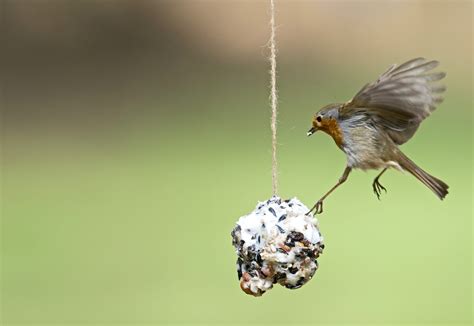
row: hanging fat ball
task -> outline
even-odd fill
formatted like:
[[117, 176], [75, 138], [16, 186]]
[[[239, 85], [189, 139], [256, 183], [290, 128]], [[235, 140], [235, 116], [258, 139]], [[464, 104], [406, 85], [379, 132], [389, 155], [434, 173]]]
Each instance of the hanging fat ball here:
[[297, 289], [307, 283], [313, 276], [318, 268], [317, 259], [324, 249], [323, 238], [320, 233], [317, 221], [312, 215], [306, 215], [309, 209], [296, 198], [285, 200], [274, 196], [265, 202], [259, 202], [254, 211], [240, 218], [231, 233], [233, 245], [238, 256], [237, 261], [237, 272], [241, 288], [245, 293], [255, 296], [260, 296], [277, 283], [290, 289]]

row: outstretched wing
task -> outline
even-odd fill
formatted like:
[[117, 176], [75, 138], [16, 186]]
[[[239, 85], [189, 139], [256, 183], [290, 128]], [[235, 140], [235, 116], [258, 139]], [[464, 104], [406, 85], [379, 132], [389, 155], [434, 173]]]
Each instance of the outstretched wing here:
[[399, 65], [393, 65], [374, 82], [366, 85], [346, 104], [339, 110], [342, 118], [351, 116], [358, 112], [368, 115], [379, 126], [383, 127], [396, 144], [403, 144], [412, 137], [421, 122], [436, 109], [436, 105], [442, 102], [443, 98], [440, 94], [445, 91], [445, 86], [431, 83], [445, 78], [445, 72], [429, 72], [438, 66], [439, 61], [428, 61], [423, 58], [416, 58]]

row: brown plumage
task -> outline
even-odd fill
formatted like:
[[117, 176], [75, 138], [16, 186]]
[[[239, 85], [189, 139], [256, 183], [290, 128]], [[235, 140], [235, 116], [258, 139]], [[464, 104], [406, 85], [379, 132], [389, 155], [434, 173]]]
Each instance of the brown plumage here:
[[321, 213], [323, 200], [335, 189], [345, 181], [353, 168], [368, 169], [382, 169], [381, 173], [375, 178], [372, 186], [376, 195], [380, 199], [381, 190], [387, 191], [379, 182], [380, 176], [390, 167], [409, 172], [429, 188], [442, 200], [447, 194], [448, 185], [424, 171], [402, 153], [398, 146], [408, 141], [415, 133], [422, 121], [430, 115], [443, 100], [441, 95], [445, 90], [445, 86], [433, 83], [444, 78], [446, 74], [442, 72], [430, 72], [440, 64], [436, 61], [428, 61], [423, 58], [416, 58], [399, 65], [393, 65], [374, 82], [366, 85], [348, 102], [327, 105], [321, 109], [315, 115], [312, 122], [312, 127], [308, 132], [308, 136], [319, 130], [323, 131], [331, 136], [339, 148], [345, 152], [347, 159], [347, 166], [337, 184], [326, 193], [312, 208], [317, 213]]

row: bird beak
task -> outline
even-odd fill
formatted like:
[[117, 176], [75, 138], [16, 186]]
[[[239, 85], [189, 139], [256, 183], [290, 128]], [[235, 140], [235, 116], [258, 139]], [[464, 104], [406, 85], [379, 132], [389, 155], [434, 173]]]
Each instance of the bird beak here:
[[318, 130], [316, 128], [312, 127], [312, 128], [308, 130], [307, 134], [308, 138], [310, 136]]

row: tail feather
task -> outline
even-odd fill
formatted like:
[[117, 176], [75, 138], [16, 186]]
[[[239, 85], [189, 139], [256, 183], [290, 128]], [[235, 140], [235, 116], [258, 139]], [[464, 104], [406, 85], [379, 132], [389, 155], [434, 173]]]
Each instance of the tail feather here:
[[401, 152], [399, 152], [401, 158], [399, 162], [400, 166], [405, 170], [409, 172], [419, 180], [430, 189], [442, 200], [443, 200], [448, 193], [449, 186], [445, 183], [439, 179], [429, 174], [423, 170], [419, 167], [405, 155]]

